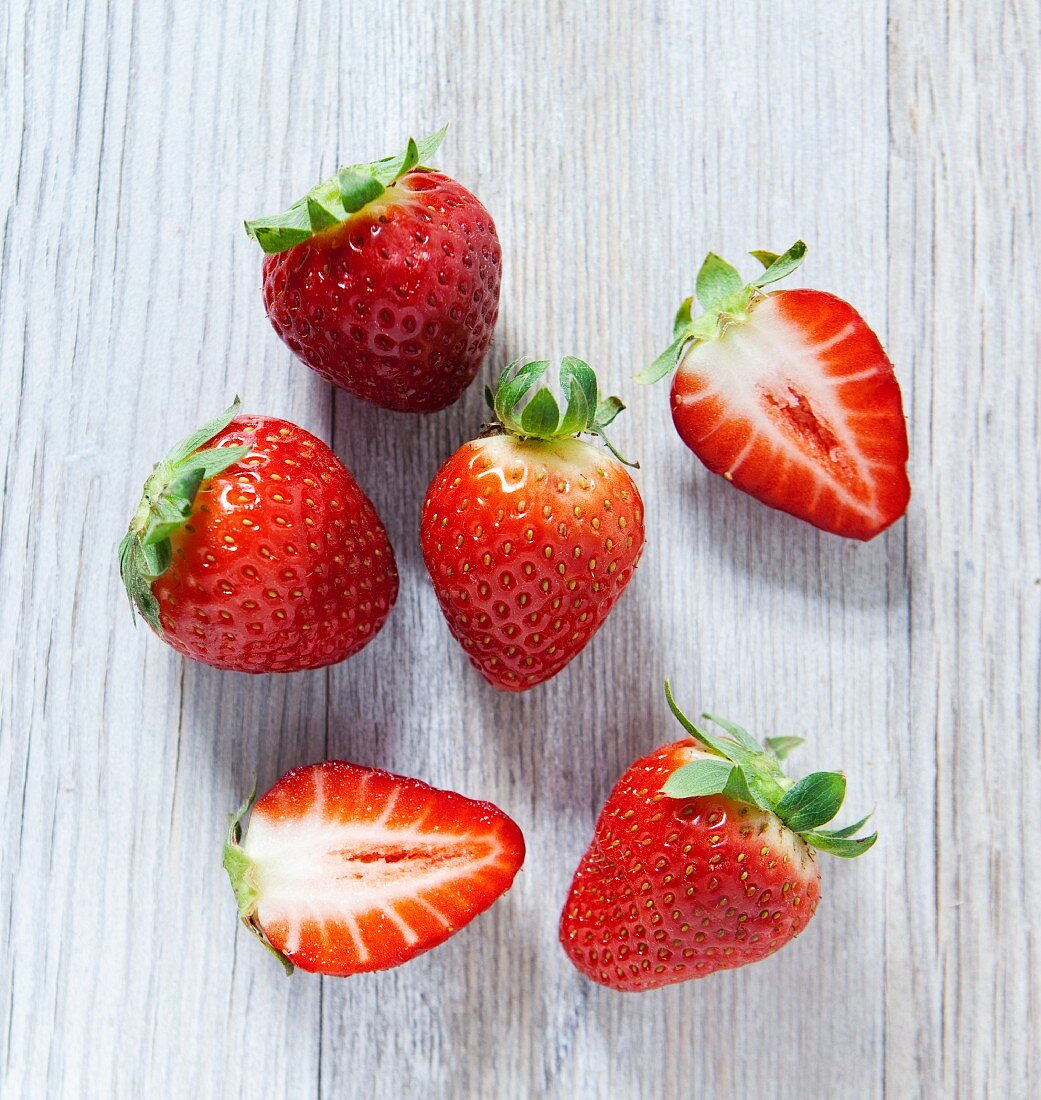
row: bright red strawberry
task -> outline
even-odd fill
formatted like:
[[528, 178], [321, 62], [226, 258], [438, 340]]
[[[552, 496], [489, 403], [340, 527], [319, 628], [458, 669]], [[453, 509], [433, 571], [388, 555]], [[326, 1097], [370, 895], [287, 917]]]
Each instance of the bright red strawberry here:
[[672, 383], [672, 414], [679, 435], [708, 468], [765, 503], [832, 533], [863, 540], [874, 537], [905, 513], [910, 493], [906, 469], [908, 442], [900, 390], [892, 366], [875, 334], [851, 305], [828, 293], [805, 289], [766, 293], [761, 289], [795, 270], [805, 254], [805, 244], [798, 242], [782, 256], [764, 252], [753, 253], [765, 266], [763, 274], [746, 286], [734, 268], [714, 254], [708, 255], [697, 279], [697, 296], [706, 313], [692, 322], [690, 298], [682, 305], [676, 319], [673, 344], [637, 380], [652, 383], [679, 366]]
[[497, 688], [521, 692], [551, 678], [582, 650], [603, 622], [632, 576], [642, 550], [644, 538], [643, 506], [639, 491], [621, 461], [576, 437], [582, 431], [599, 435], [623, 407], [618, 398], [599, 399], [595, 374], [584, 362], [565, 357], [559, 371], [567, 406], [562, 415], [550, 390], [540, 387], [521, 410], [519, 405], [548, 368], [548, 362], [513, 363], [502, 376], [496, 396], [487, 395], [499, 421], [491, 433], [463, 445], [442, 467], [427, 490], [420, 529], [424, 560], [451, 631], [485, 679]]
[[496, 806], [384, 771], [333, 760], [289, 771], [253, 806], [247, 834], [242, 840], [240, 821], [251, 805], [252, 795], [233, 817], [223, 856], [244, 922], [287, 966], [339, 976], [397, 966], [442, 943], [487, 908], [509, 888], [525, 857], [524, 839], [518, 826]]
[[397, 596], [398, 581], [393, 552], [378, 514], [351, 474], [322, 441], [294, 424], [273, 417], [237, 416], [237, 403], [177, 446], [155, 469], [145, 484], [142, 502], [120, 547], [120, 573], [132, 603], [155, 632], [180, 653], [220, 668], [255, 673], [298, 671], [336, 663], [359, 651], [380, 630]]
[[844, 829], [822, 830], [841, 808], [846, 782], [840, 773], [814, 773], [793, 784], [779, 764], [800, 738], [774, 738], [761, 745], [739, 727], [714, 717], [724, 736], [697, 729], [679, 711], [666, 684], [669, 706], [693, 739], [666, 745], [634, 763], [616, 784], [597, 821], [594, 837], [575, 874], [560, 922], [560, 943], [575, 966], [593, 980], [622, 991], [643, 991], [755, 962], [773, 953], [801, 932], [815, 912], [821, 889], [814, 848], [850, 858], [870, 849], [877, 835], [853, 838], [866, 819]]
[[298, 357], [327, 380], [385, 409], [431, 412], [452, 404], [472, 381], [488, 349], [497, 316], [501, 275], [501, 250], [492, 218], [474, 195], [449, 177], [418, 165], [435, 153], [444, 135], [443, 130], [417, 143], [411, 139], [404, 155], [341, 169], [337, 176], [318, 185], [283, 214], [246, 223], [246, 229], [265, 251], [263, 292], [266, 311], [276, 331]]

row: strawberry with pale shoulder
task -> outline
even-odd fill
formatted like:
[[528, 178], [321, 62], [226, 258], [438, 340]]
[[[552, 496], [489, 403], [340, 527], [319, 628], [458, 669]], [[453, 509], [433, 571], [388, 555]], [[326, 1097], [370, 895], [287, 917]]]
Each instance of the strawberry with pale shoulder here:
[[782, 771], [782, 761], [802, 739], [790, 737], [771, 738], [760, 744], [738, 725], [706, 715], [722, 732], [695, 725], [679, 710], [666, 683], [668, 706], [690, 737], [663, 746], [632, 764], [618, 781], [599, 815], [591, 842], [576, 871], [560, 921], [560, 941], [571, 962], [592, 980], [621, 991], [644, 991], [752, 963], [768, 957], [803, 931], [815, 912], [821, 894], [817, 850], [848, 858], [862, 855], [874, 844], [877, 834], [855, 837], [868, 818], [839, 829], [824, 829], [842, 807], [846, 783], [842, 773], [818, 771], [794, 783]]

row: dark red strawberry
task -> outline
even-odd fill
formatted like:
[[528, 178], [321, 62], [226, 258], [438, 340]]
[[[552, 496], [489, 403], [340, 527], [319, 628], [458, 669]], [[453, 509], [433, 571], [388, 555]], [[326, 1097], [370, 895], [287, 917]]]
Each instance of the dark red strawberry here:
[[155, 469], [145, 485], [142, 502], [119, 549], [121, 575], [131, 601], [152, 628], [179, 653], [221, 668], [254, 673], [297, 671], [336, 663], [359, 651], [380, 630], [397, 596], [398, 581], [393, 552], [379, 517], [351, 474], [322, 441], [294, 424], [273, 417], [237, 416], [237, 403], [177, 446]]
[[672, 385], [672, 413], [679, 435], [708, 468], [765, 503], [836, 534], [867, 541], [905, 514], [910, 492], [906, 470], [908, 443], [900, 390], [892, 366], [875, 334], [851, 305], [833, 295], [813, 290], [766, 292], [762, 289], [796, 269], [806, 252], [800, 241], [783, 255], [755, 251], [766, 270], [746, 286], [734, 268], [712, 253], [706, 259], [697, 278], [697, 296], [706, 313], [692, 321], [690, 298], [682, 305], [675, 322], [674, 342], [637, 380], [651, 384], [678, 367]]
[[449, 627], [485, 679], [497, 688], [521, 692], [552, 677], [580, 652], [598, 630], [633, 574], [644, 542], [643, 504], [638, 489], [621, 461], [577, 437], [581, 431], [600, 435], [623, 407], [616, 397], [600, 401], [595, 373], [578, 359], [564, 358], [559, 373], [568, 405], [562, 415], [550, 390], [540, 387], [522, 409], [521, 403], [550, 365], [546, 361], [510, 364], [494, 397], [487, 395], [499, 422], [483, 436], [464, 445], [443, 465], [427, 491], [420, 528], [424, 559]]
[[265, 251], [263, 292], [266, 311], [276, 331], [301, 360], [331, 382], [385, 409], [431, 412], [452, 404], [472, 381], [488, 349], [497, 316], [501, 275], [501, 250], [492, 218], [472, 193], [446, 175], [419, 166], [437, 150], [445, 130], [419, 142], [410, 140], [405, 154], [341, 169], [337, 176], [318, 185], [281, 215], [246, 222], [246, 229]]
[[244, 923], [277, 955], [286, 967], [341, 976], [397, 966], [442, 943], [490, 906], [511, 884], [525, 857], [524, 839], [518, 826], [496, 806], [432, 787], [421, 781], [333, 759], [287, 772], [253, 807], [245, 839], [239, 823], [249, 809], [252, 795], [233, 817], [223, 855]]
[[560, 941], [573, 965], [595, 981], [623, 991], [643, 991], [751, 963], [767, 957], [800, 933], [814, 914], [820, 896], [820, 875], [814, 849], [846, 857], [858, 856], [872, 847], [877, 835], [853, 838], [867, 818], [838, 831], [821, 828], [839, 812], [845, 793], [845, 777], [839, 773], [817, 772], [794, 783], [781, 771], [781, 761], [801, 739], [791, 737], [768, 739], [763, 746], [734, 724], [713, 718], [725, 733], [712, 734], [691, 724], [678, 709], [666, 684], [669, 705], [692, 739], [665, 745], [634, 763], [616, 784], [597, 821], [593, 840], [576, 871], [560, 921]]

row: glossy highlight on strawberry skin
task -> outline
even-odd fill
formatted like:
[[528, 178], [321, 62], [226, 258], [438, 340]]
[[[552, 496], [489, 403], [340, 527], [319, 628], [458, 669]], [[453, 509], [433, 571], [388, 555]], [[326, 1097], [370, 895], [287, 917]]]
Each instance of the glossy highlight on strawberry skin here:
[[453, 403], [473, 380], [490, 344], [498, 313], [502, 255], [493, 220], [478, 199], [463, 186], [442, 173], [416, 169], [389, 186], [385, 194], [338, 225], [286, 251], [265, 256], [263, 268], [263, 294], [266, 311], [276, 332], [297, 356], [328, 381], [380, 407], [400, 411], [433, 412]]
[[211, 446], [248, 446], [250, 453], [236, 464], [200, 485], [190, 520], [171, 536], [171, 567], [152, 583], [164, 640], [181, 654], [221, 668], [256, 673], [295, 671], [335, 664], [357, 653], [379, 632], [396, 599], [398, 579], [393, 550], [373, 505], [341, 462], [321, 440], [295, 425], [275, 417], [238, 416], [212, 441]]

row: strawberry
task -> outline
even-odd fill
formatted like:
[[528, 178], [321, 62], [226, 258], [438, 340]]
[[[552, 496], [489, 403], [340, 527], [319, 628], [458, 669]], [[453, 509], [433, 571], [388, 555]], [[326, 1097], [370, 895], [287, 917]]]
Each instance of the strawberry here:
[[300, 427], [278, 418], [238, 415], [238, 400], [227, 411], [176, 446], [147, 479], [140, 506], [119, 549], [121, 575], [131, 602], [157, 634], [180, 653], [220, 668], [255, 673], [298, 671], [336, 663], [357, 652], [378, 633], [396, 598], [398, 581], [393, 552], [381, 520], [354, 478], [324, 443]]
[[264, 307], [275, 330], [298, 357], [327, 380], [385, 409], [431, 412], [452, 404], [472, 381], [488, 349], [497, 316], [501, 275], [501, 250], [492, 218], [472, 193], [449, 177], [418, 165], [437, 151], [445, 130], [417, 142], [410, 139], [405, 154], [347, 168], [312, 189], [283, 214], [247, 222], [246, 229], [267, 254], [263, 266]]
[[737, 725], [706, 715], [725, 732], [717, 735], [696, 727], [679, 711], [666, 682], [668, 705], [692, 738], [665, 745], [632, 764], [613, 789], [599, 817], [591, 843], [574, 876], [560, 922], [560, 943], [575, 966], [593, 980], [621, 991], [643, 991], [751, 963], [769, 956], [801, 932], [814, 914], [820, 895], [820, 876], [814, 848], [845, 857], [859, 856], [873, 845], [877, 834], [853, 838], [867, 818], [840, 830], [821, 829], [839, 812], [846, 789], [842, 774], [820, 771], [793, 783], [781, 770], [781, 761], [801, 739], [789, 737], [768, 739], [762, 746]]
[[562, 361], [559, 378], [568, 403], [562, 415], [553, 394], [542, 386], [520, 410], [520, 404], [550, 365], [544, 361], [511, 364], [502, 376], [496, 395], [485, 394], [499, 421], [480, 438], [462, 445], [439, 470], [427, 492], [422, 512], [421, 539], [425, 563], [449, 627], [485, 680], [497, 688], [521, 692], [553, 677], [582, 650], [604, 620], [634, 573], [644, 542], [643, 506], [639, 491], [621, 461], [576, 437], [583, 430], [604, 438], [604, 429], [624, 406], [617, 398], [599, 399], [596, 376], [586, 364], [569, 356]]
[[754, 251], [766, 270], [746, 286], [734, 268], [713, 253], [706, 258], [697, 278], [697, 294], [705, 314], [692, 321], [690, 299], [683, 303], [676, 318], [673, 343], [637, 380], [648, 384], [658, 380], [677, 367], [672, 387], [672, 415], [679, 435], [707, 467], [766, 504], [835, 534], [868, 541], [904, 514], [911, 493], [905, 468], [908, 455], [907, 433], [898, 381], [879, 340], [852, 306], [829, 293], [802, 289], [766, 293], [761, 289], [795, 270], [806, 252], [801, 240], [782, 255]]
[[244, 923], [287, 967], [339, 976], [394, 967], [440, 944], [489, 907], [511, 884], [525, 857], [524, 839], [518, 826], [496, 806], [432, 787], [421, 781], [337, 760], [289, 770], [252, 808], [248, 831], [242, 840], [240, 822], [252, 804], [253, 794], [232, 817], [223, 857]]

